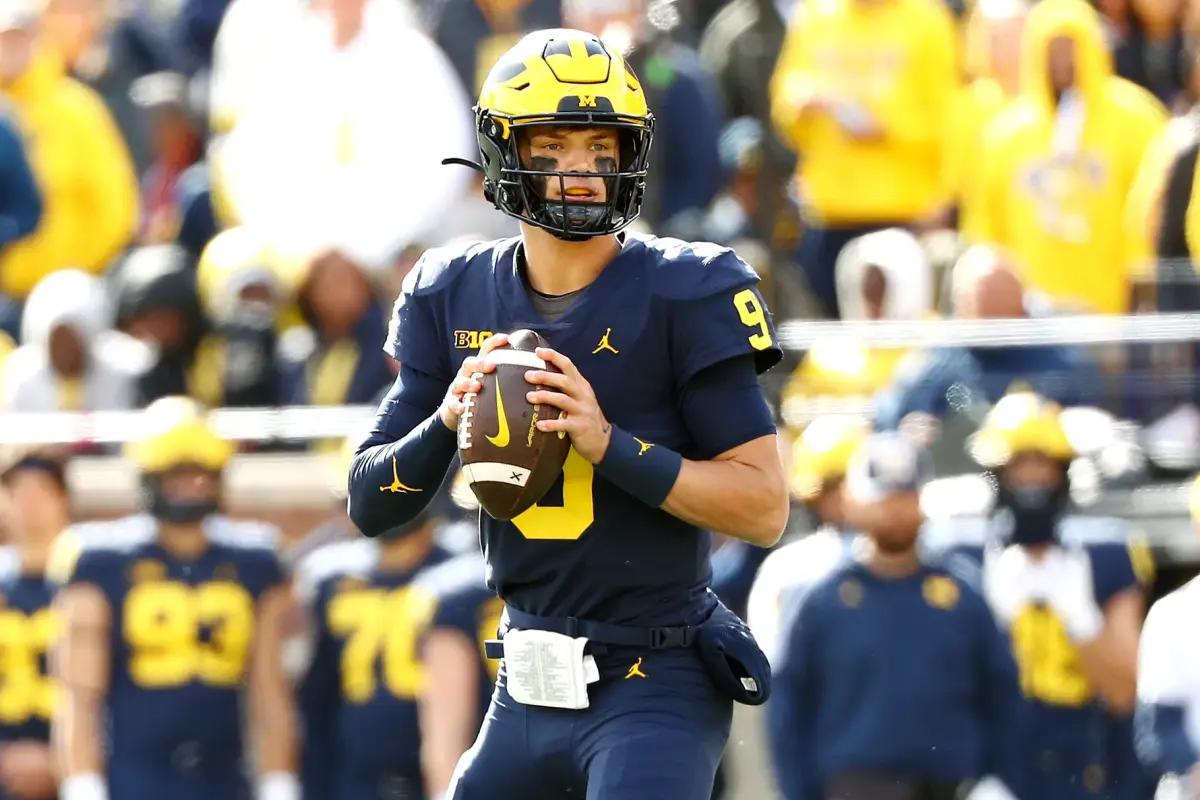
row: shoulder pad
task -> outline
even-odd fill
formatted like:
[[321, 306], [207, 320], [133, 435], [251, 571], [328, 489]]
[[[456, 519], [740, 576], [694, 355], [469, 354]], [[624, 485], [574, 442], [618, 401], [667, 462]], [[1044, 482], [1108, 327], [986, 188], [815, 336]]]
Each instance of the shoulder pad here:
[[1059, 535], [1063, 545], [1081, 545], [1116, 544], [1125, 545], [1133, 532], [1133, 528], [1127, 521], [1113, 517], [1095, 517], [1079, 515], [1070, 515], [1063, 518], [1059, 526]]
[[306, 605], [313, 602], [321, 585], [333, 578], [351, 574], [362, 574], [370, 571], [378, 561], [379, 543], [365, 538], [325, 545], [310, 552], [295, 565], [294, 582], [297, 597]]
[[435, 293], [453, 282], [468, 264], [478, 263], [482, 258], [490, 263], [518, 243], [519, 237], [499, 240], [456, 244], [426, 250], [404, 279], [402, 294], [423, 295]]
[[678, 239], [647, 236], [636, 237], [646, 250], [655, 293], [669, 300], [684, 300], [708, 297], [722, 291], [727, 291], [737, 286], [758, 283], [758, 274], [729, 248], [706, 242], [688, 242]]
[[72, 525], [61, 534], [59, 538], [70, 537], [81, 551], [101, 550], [124, 552], [132, 550], [153, 540], [155, 533], [154, 519], [149, 514], [137, 514], [115, 520], [107, 521], [79, 523]]
[[233, 548], [250, 549], [261, 549], [275, 552], [279, 546], [281, 537], [279, 529], [268, 523], [249, 520], [236, 520], [220, 515], [213, 515], [206, 520], [204, 526], [206, 535], [210, 541]]
[[486, 588], [486, 565], [481, 553], [468, 553], [453, 558], [422, 571], [414, 582], [441, 598], [466, 590], [476, 589], [481, 590]]

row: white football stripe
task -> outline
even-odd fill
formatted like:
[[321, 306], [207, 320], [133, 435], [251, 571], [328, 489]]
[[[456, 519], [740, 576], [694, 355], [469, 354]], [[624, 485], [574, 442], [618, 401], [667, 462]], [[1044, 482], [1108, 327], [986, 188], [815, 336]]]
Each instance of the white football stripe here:
[[493, 482], [502, 483], [524, 487], [530, 475], [530, 470], [520, 467], [497, 462], [482, 462], [478, 463], [466, 464], [462, 468], [469, 483]]
[[546, 362], [531, 352], [509, 348], [500, 348], [490, 352], [485, 358], [486, 362], [499, 365], [503, 364], [523, 366], [536, 369], [546, 369]]

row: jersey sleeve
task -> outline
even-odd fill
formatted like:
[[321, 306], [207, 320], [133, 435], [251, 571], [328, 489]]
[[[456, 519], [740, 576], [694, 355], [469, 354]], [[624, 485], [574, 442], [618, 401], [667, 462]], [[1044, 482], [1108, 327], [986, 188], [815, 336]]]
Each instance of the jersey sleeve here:
[[443, 258], [436, 250], [426, 252], [405, 278], [401, 292], [395, 301], [384, 348], [385, 352], [401, 363], [422, 372], [448, 382], [452, 374], [442, 339], [438, 335], [437, 319], [432, 306], [433, 296], [427, 287], [432, 275], [445, 269]]
[[749, 354], [754, 356], [756, 370], [761, 373], [775, 365], [782, 357], [770, 312], [757, 287], [758, 277], [733, 251], [724, 251], [720, 255], [693, 268], [701, 273], [691, 290], [679, 290], [671, 301], [669, 326], [676, 379], [681, 386], [705, 368], [738, 355]]
[[1135, 564], [1134, 545], [1116, 542], [1106, 543], [1089, 546], [1093, 575], [1093, 585], [1097, 603], [1103, 608], [1115, 595], [1129, 588], [1139, 588], [1144, 585], [1139, 576], [1139, 567]]

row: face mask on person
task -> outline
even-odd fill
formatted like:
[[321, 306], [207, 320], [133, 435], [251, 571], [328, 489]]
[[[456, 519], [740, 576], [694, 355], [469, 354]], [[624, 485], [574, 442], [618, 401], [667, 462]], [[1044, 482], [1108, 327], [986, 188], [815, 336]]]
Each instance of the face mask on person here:
[[1067, 503], [1067, 492], [1065, 484], [1057, 487], [1041, 486], [1011, 487], [1001, 483], [997, 494], [996, 507], [1005, 528], [999, 532], [1012, 543], [1026, 545], [1049, 543], [1055, 540], [1059, 521], [1063, 516]]

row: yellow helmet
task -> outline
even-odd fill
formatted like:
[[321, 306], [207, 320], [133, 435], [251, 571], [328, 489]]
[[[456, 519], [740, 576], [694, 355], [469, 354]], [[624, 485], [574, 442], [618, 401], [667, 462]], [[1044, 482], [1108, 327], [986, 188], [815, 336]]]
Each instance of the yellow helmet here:
[[263, 240], [246, 228], [234, 227], [218, 233], [205, 247], [198, 262], [196, 276], [198, 294], [209, 316], [223, 320], [233, 313], [239, 295], [247, 286], [258, 285], [266, 286], [275, 297], [280, 294], [281, 282], [273, 267], [274, 257]]
[[[621, 230], [639, 216], [654, 123], [639, 81], [621, 55], [608, 49], [594, 34], [568, 29], [549, 29], [529, 33], [499, 59], [485, 79], [475, 111], [485, 196], [504, 212], [568, 240], [580, 240]], [[521, 163], [515, 134], [520, 128], [534, 125], [614, 127], [620, 135], [620, 162], [612, 172], [583, 173], [533, 169]], [[605, 178], [606, 191], [605, 203], [569, 202], [565, 191], [561, 201], [546, 202], [543, 187], [547, 180], [574, 176]]]
[[141, 436], [127, 444], [124, 454], [136, 464], [140, 471], [147, 474], [160, 473], [185, 464], [194, 464], [213, 471], [221, 471], [234, 451], [232, 444], [219, 436], [212, 427], [202, 406], [189, 398], [178, 396], [161, 398], [144, 409]]
[[1000, 399], [988, 413], [982, 426], [970, 439], [967, 450], [982, 467], [993, 468], [1004, 466], [1018, 453], [1035, 452], [1059, 461], [1068, 461], [1076, 454], [1061, 423], [1059, 406], [1031, 391], [1023, 390], [1011, 393]]
[[815, 499], [827, 483], [845, 476], [852, 456], [868, 435], [868, 427], [865, 421], [852, 415], [828, 415], [817, 418], [805, 428], [804, 433], [793, 443], [792, 454], [791, 487], [793, 495], [807, 502]]

